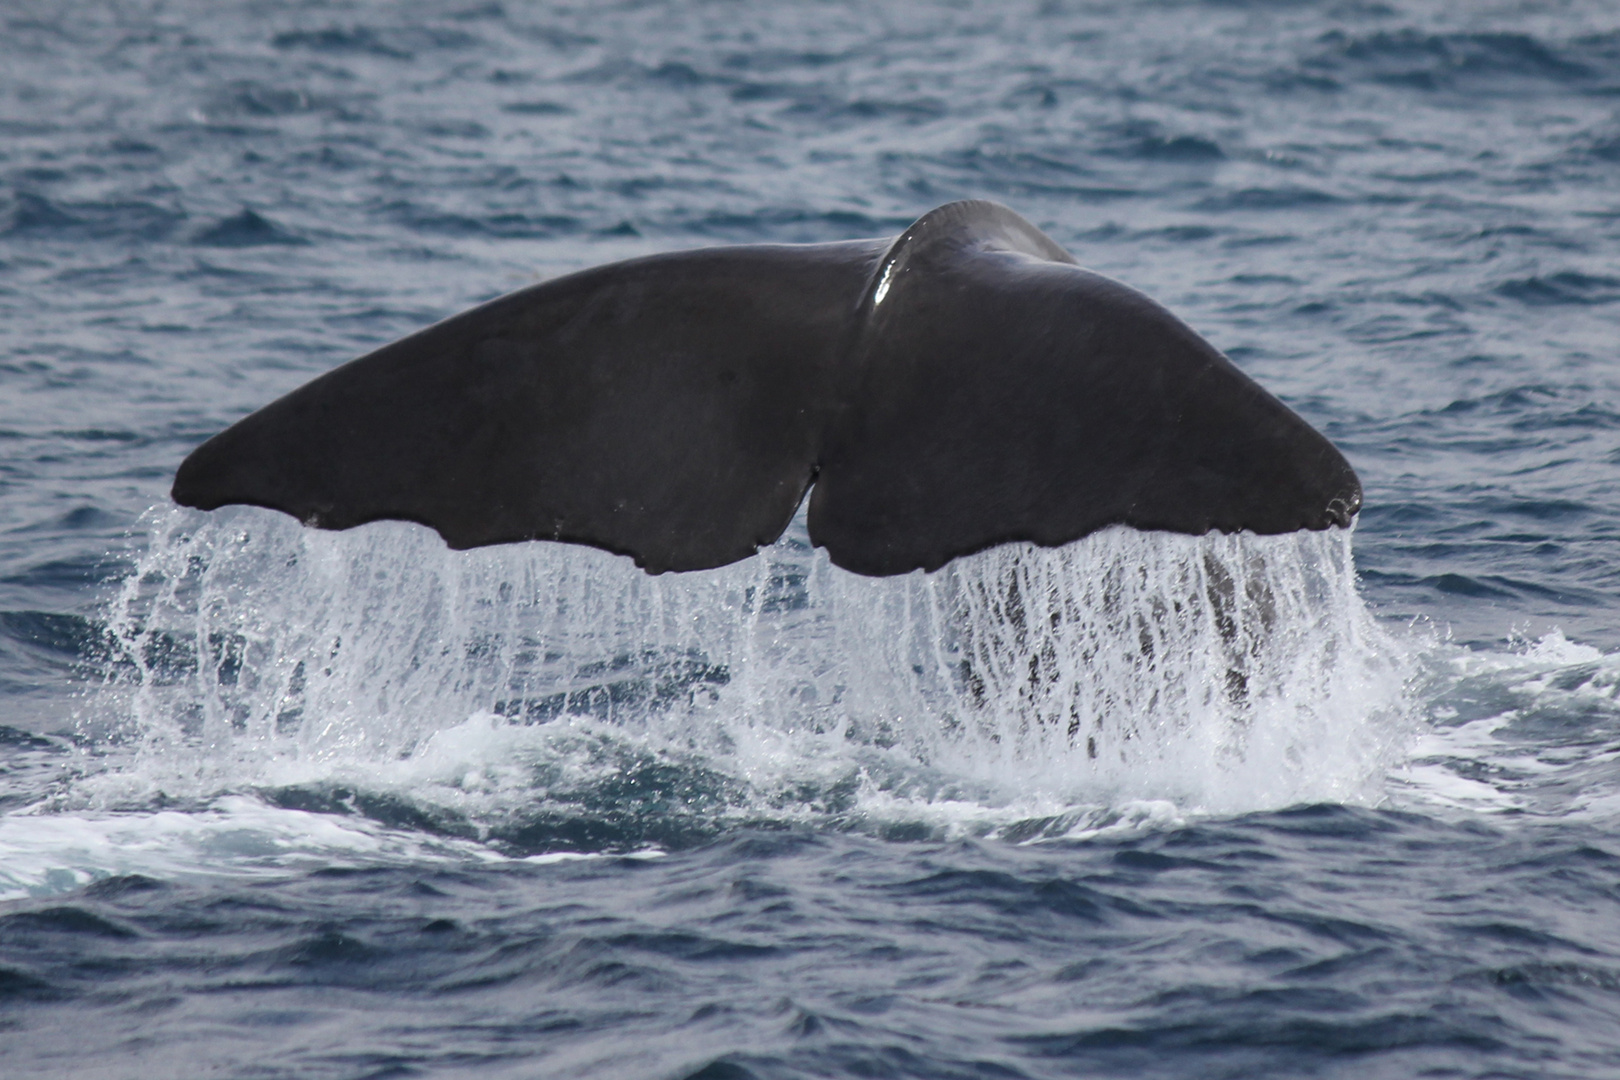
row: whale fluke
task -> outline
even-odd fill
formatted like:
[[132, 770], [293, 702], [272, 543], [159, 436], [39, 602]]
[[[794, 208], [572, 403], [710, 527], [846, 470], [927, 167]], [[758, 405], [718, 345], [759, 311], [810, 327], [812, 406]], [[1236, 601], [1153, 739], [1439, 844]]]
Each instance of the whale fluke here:
[[235, 502], [276, 508], [319, 528], [342, 529], [381, 519], [412, 520], [436, 529], [453, 549], [539, 538], [582, 543], [629, 556], [650, 573], [711, 568], [742, 559], [778, 539], [810, 488], [809, 535], [839, 566], [871, 576], [935, 569], [956, 557], [1011, 540], [1058, 546], [1112, 523], [1198, 534], [1214, 529], [1277, 533], [1347, 524], [1360, 507], [1360, 481], [1334, 446], [1160, 305], [1122, 284], [1079, 268], [1068, 253], [1005, 206], [975, 201], [944, 205], [921, 218], [895, 240], [711, 248], [646, 257], [583, 271], [501, 297], [332, 370], [209, 439], [181, 464], [172, 491], [176, 502], [206, 510]]

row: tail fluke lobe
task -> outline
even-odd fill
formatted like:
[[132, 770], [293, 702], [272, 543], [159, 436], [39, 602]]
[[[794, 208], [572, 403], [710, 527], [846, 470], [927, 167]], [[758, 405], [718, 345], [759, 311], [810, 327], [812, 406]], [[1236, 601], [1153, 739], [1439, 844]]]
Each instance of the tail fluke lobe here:
[[810, 481], [831, 402], [832, 371], [851, 310], [881, 246], [859, 243], [798, 248], [761, 246], [663, 255], [591, 270], [502, 297], [337, 368], [246, 418], [198, 448], [179, 469], [174, 486], [175, 501], [205, 509], [236, 502], [272, 507], [318, 527], [341, 529], [380, 519], [407, 519], [433, 527], [456, 549], [528, 539], [570, 540], [629, 555], [649, 571], [702, 569], [737, 561], [781, 535]]

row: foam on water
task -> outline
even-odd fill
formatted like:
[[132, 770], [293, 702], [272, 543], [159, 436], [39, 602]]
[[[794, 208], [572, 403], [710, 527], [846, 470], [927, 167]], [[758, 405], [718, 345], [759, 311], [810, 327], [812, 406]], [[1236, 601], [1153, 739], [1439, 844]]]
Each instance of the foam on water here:
[[342, 810], [525, 851], [670, 845], [735, 824], [801, 822], [908, 835], [1056, 836], [1197, 812], [1231, 812], [1311, 801], [1374, 801], [1410, 730], [1404, 692], [1411, 658], [1370, 616], [1357, 594], [1348, 532], [1187, 537], [1112, 528], [1057, 550], [1007, 544], [930, 573], [875, 580], [840, 571], [807, 544], [802, 521], [762, 556], [710, 572], [648, 577], [622, 558], [580, 547], [532, 543], [456, 553], [420, 526], [384, 522], [341, 534], [309, 530], [278, 514], [245, 508], [208, 515], [166, 509], [151, 516], [150, 547], [110, 608], [110, 675], [85, 712], [85, 726], [122, 747], [55, 800], [60, 809], [99, 811], [252, 792], [286, 807]]
[[1428, 702], [1431, 723], [1412, 747], [1410, 759], [1392, 774], [1391, 793], [1397, 804], [1409, 803], [1431, 812], [1438, 807], [1468, 812], [1609, 821], [1620, 818], [1620, 779], [1614, 766], [1620, 762], [1620, 656], [1569, 640], [1555, 629], [1535, 640], [1519, 640], [1503, 651], [1436, 649], [1426, 659], [1428, 670], [1417, 693]]
[[412, 864], [437, 860], [484, 861], [499, 857], [480, 845], [381, 827], [362, 818], [345, 818], [268, 806], [256, 798], [225, 795], [205, 810], [165, 810], [117, 814], [52, 813], [12, 814], [0, 818], [0, 900], [68, 893], [113, 875], [142, 874], [177, 881], [197, 874], [246, 876], [347, 865]]

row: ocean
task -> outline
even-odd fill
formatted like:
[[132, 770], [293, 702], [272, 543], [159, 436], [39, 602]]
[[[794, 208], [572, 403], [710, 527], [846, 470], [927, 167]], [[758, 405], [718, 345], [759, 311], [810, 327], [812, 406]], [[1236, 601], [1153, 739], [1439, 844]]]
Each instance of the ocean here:
[[[14, 1078], [993, 1078], [1620, 1077], [1620, 7], [1594, 0], [1366, 0], [545, 3], [397, 0], [7, 0], [0, 36], [0, 1076]], [[893, 236], [936, 204], [992, 198], [1028, 217], [1089, 267], [1156, 297], [1336, 443], [1362, 476], [1366, 504], [1353, 529], [1270, 537], [1103, 531], [1056, 550], [1009, 544], [924, 574], [868, 579], [834, 568], [797, 521], [772, 549], [721, 570], [651, 576], [597, 549], [530, 542], [454, 553], [424, 527], [391, 521], [331, 534], [259, 508], [187, 511], [167, 499], [175, 467], [204, 438], [330, 367], [491, 297], [586, 266], [682, 247]]]

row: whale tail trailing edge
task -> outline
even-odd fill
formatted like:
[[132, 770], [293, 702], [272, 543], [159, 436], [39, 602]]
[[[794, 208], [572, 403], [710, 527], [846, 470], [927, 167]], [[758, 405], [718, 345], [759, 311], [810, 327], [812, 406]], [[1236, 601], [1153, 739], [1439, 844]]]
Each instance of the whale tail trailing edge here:
[[781, 535], [808, 487], [832, 398], [827, 386], [848, 313], [881, 249], [871, 243], [813, 248], [750, 247], [661, 255], [579, 273], [504, 296], [334, 369], [216, 435], [186, 459], [175, 478], [175, 501], [204, 509], [242, 502], [279, 509], [315, 526], [340, 530], [378, 519], [405, 519], [432, 526], [456, 549], [532, 538], [582, 542], [632, 556], [651, 572], [713, 567], [744, 558]]
[[507, 295], [336, 368], [198, 446], [176, 473], [174, 500], [206, 510], [237, 502], [279, 509], [317, 527], [341, 529], [380, 519], [406, 519], [433, 527], [456, 549], [535, 538], [584, 543], [629, 556], [650, 572], [710, 568], [745, 558], [781, 535], [811, 484], [810, 535], [842, 567], [870, 575], [933, 569], [958, 556], [1011, 540], [1058, 546], [1112, 523], [1198, 534], [1212, 530], [1275, 533], [1347, 524], [1360, 505], [1360, 482], [1329, 442], [1162, 307], [1123, 285], [1079, 268], [1061, 248], [1009, 209], [972, 201], [937, 208], [894, 241], [718, 248], [654, 256], [585, 271]]

